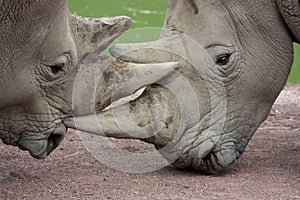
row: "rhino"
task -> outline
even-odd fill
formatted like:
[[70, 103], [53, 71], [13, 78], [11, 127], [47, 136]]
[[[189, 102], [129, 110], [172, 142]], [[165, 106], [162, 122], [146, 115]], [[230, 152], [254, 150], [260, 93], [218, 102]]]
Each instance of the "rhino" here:
[[100, 112], [95, 115], [88, 115], [70, 118], [65, 120], [66, 125], [86, 132], [109, 137], [138, 139], [153, 144], [166, 159], [174, 166], [180, 168], [190, 168], [210, 174], [221, 173], [232, 163], [241, 156], [254, 133], [270, 112], [271, 107], [286, 83], [293, 61], [293, 42], [300, 42], [300, 6], [298, 0], [200, 0], [169, 0], [164, 24], [160, 39], [152, 42], [125, 44], [116, 44], [109, 50], [113, 56], [126, 62], [143, 63], [179, 62], [179, 66], [174, 73], [147, 87], [141, 96], [128, 104]]
[[[0, 2], [0, 95], [0, 137], [5, 144], [17, 146], [23, 150], [29, 151], [32, 156], [39, 159], [46, 158], [61, 142], [67, 130], [63, 119], [75, 115], [77, 116], [91, 114], [95, 111], [93, 104], [97, 99], [97, 107], [101, 110], [110, 104], [111, 94], [104, 89], [112, 87], [116, 82], [123, 83], [123, 89], [119, 96], [131, 94], [135, 90], [155, 82], [174, 71], [177, 64], [173, 62], [150, 65], [144, 64], [125, 63], [120, 61], [114, 61], [111, 57], [101, 54], [111, 42], [123, 33], [131, 25], [131, 20], [126, 16], [97, 18], [86, 18], [74, 15], [68, 9], [67, 0], [5, 0]], [[85, 96], [94, 97], [89, 101], [83, 101]], [[135, 75], [131, 79], [127, 77], [131, 74]], [[91, 95], [98, 91], [96, 96]], [[123, 77], [122, 81], [118, 77]]]

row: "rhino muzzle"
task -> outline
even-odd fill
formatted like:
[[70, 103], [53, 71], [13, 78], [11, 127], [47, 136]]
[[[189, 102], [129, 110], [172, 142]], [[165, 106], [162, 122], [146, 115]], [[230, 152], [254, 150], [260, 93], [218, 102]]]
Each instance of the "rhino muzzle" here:
[[39, 135], [38, 137], [31, 133], [23, 134], [22, 136], [17, 143], [17, 144], [20, 149], [29, 151], [31, 155], [35, 158], [39, 159], [43, 159], [47, 157], [62, 141], [67, 130], [67, 128], [62, 124], [61, 124], [51, 130], [48, 130], [44, 132], [37, 134]]

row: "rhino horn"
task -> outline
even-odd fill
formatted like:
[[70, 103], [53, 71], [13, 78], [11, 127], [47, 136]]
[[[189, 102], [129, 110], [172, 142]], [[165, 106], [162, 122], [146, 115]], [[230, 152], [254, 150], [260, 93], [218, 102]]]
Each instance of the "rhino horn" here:
[[[110, 137], [123, 138], [148, 138], [149, 134], [153, 133], [153, 129], [157, 128], [157, 125], [144, 128], [139, 128], [130, 122], [127, 104], [125, 105], [95, 114], [74, 117], [64, 120], [64, 124], [68, 127], [87, 132], [99, 135], [105, 135]], [[178, 63], [174, 62], [170, 62], [168, 63], [146, 64], [137, 64], [127, 63], [127, 69], [129, 72], [120, 77], [118, 82], [114, 86], [114, 91], [104, 85], [105, 86], [101, 86], [107, 90], [104, 92], [97, 92], [97, 94], [112, 93], [113, 95], [104, 94], [103, 98], [109, 96], [110, 99], [118, 99], [131, 94], [142, 87], [155, 83], [174, 72], [178, 66]], [[140, 108], [140, 111], [144, 113], [146, 117], [150, 108], [147, 107], [148, 104], [151, 108], [152, 102], [144, 102], [142, 98], [141, 100], [136, 100]], [[138, 119], [140, 119], [140, 112], [133, 112], [132, 115]], [[157, 119], [157, 113], [155, 113], [153, 119]], [[129, 132], [134, 134], [134, 136], [126, 134]], [[115, 119], [114, 113], [118, 115]], [[130, 105], [135, 105], [132, 101]], [[100, 105], [104, 105], [103, 101]], [[163, 122], [166, 119], [162, 119]], [[115, 121], [117, 119], [117, 124]]]
[[110, 48], [110, 52], [113, 57], [126, 61], [138, 63], [148, 63], [167, 62], [171, 60], [178, 60], [175, 55], [185, 56], [185, 52], [184, 48], [179, 48], [175, 49], [172, 47], [177, 46], [182, 46], [182, 37], [179, 33], [169, 37], [165, 37], [153, 42], [137, 43], [115, 44]]
[[[170, 113], [170, 105], [166, 102], [165, 106], [163, 102], [156, 101], [156, 106], [153, 106], [153, 102], [149, 101], [148, 97], [143, 97], [135, 100], [126, 104], [117, 107], [98, 113], [84, 116], [80, 116], [71, 118], [64, 120], [64, 124], [68, 127], [81, 131], [97, 135], [116, 138], [131, 139], [135, 139], [146, 140], [150, 138], [156, 133], [159, 133], [164, 127], [173, 116]], [[168, 142], [173, 139], [171, 137], [170, 140], [164, 140], [164, 142]], [[155, 145], [159, 145], [156, 141]], [[163, 109], [165, 113], [161, 112]], [[147, 142], [154, 143], [149, 141]]]
[[130, 18], [125, 16], [112, 17], [96, 18], [86, 18], [72, 14], [71, 16], [73, 27], [72, 25], [73, 31], [72, 29], [77, 46], [81, 49], [77, 50], [80, 52], [83, 57], [87, 54], [93, 53], [98, 54], [105, 50], [110, 43], [119, 36], [129, 28], [131, 24]]
[[[99, 85], [96, 91], [96, 111], [100, 111], [106, 106], [107, 106], [113, 102], [130, 95], [142, 88], [148, 85], [153, 84], [166, 77], [175, 71], [179, 66], [177, 62], [160, 63], [152, 64], [125, 63], [117, 61], [111, 65], [105, 70], [104, 74], [101, 78], [102, 80], [100, 81], [101, 85]], [[105, 78], [109, 76], [109, 79]]]
[[[112, 110], [110, 110], [100, 113], [92, 115], [80, 116], [64, 120], [64, 124], [70, 128], [85, 132], [90, 133], [97, 135], [118, 138], [122, 138], [126, 139], [133, 138], [137, 138], [137, 135], [133, 136], [133, 134], [137, 134], [137, 127], [133, 125], [134, 126], [128, 126], [129, 118], [128, 120], [128, 115], [125, 110], [126, 110], [125, 105], [117, 107], [115, 111], [117, 112], [124, 111], [122, 115], [119, 114], [118, 123], [113, 115]], [[138, 129], [139, 131], [138, 135], [141, 137], [141, 135], [147, 135], [151, 132], [145, 129]], [[120, 127], [126, 127], [126, 131]], [[131, 133], [131, 137], [128, 133], [127, 132]]]

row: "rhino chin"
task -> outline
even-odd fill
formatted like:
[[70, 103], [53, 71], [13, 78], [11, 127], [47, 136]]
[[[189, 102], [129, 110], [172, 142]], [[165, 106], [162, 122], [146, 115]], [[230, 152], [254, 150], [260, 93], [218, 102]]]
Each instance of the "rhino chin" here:
[[67, 129], [63, 124], [59, 125], [55, 128], [42, 133], [40, 134], [44, 136], [45, 137], [39, 138], [32, 136], [34, 135], [26, 134], [27, 135], [21, 137], [17, 143], [19, 148], [23, 150], [28, 150], [31, 155], [32, 156], [37, 159], [45, 159], [62, 141], [67, 130]]

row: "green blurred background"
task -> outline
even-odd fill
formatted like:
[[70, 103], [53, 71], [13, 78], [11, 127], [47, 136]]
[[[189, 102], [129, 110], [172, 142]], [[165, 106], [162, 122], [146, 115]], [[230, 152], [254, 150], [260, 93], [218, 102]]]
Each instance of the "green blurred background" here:
[[[82, 16], [91, 17], [101, 17], [108, 16], [125, 15], [131, 17], [133, 23], [131, 29], [141, 28], [146, 27], [162, 27], [165, 15], [165, 11], [167, 6], [167, 0], [69, 0], [69, 6], [72, 12]], [[294, 65], [291, 73], [289, 78], [289, 82], [297, 83], [300, 84], [300, 45], [295, 44], [295, 50]], [[155, 38], [146, 38], [149, 40], [153, 40]], [[154, 36], [158, 38], [158, 34]], [[146, 37], [152, 37], [147, 35]]]

